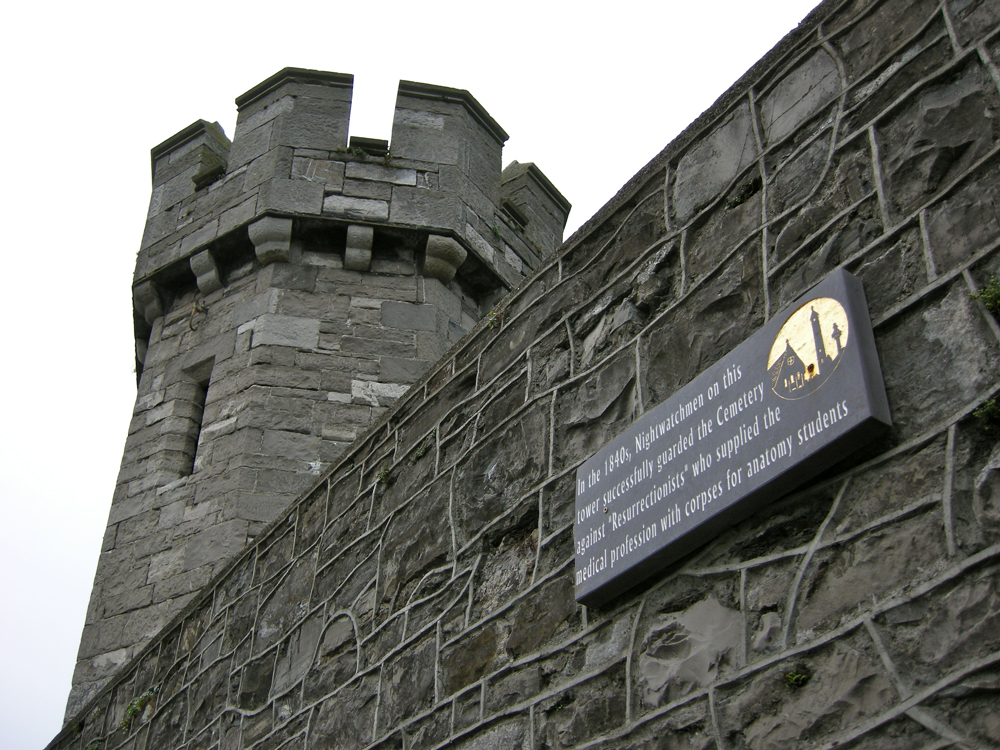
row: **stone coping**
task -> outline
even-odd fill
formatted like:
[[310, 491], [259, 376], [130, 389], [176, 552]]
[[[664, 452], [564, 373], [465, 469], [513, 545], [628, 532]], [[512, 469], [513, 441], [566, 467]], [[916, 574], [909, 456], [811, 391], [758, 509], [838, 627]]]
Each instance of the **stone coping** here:
[[312, 85], [319, 85], [352, 89], [354, 78], [353, 74], [347, 74], [290, 67], [286, 67], [250, 89], [234, 100], [239, 111], [263, 97], [285, 83], [290, 82]]
[[[481, 127], [491, 134], [501, 146], [510, 136], [502, 128], [468, 90], [451, 88], [437, 85], [401, 80], [398, 89], [397, 96], [407, 96], [462, 104]], [[397, 110], [399, 106], [397, 97]]]

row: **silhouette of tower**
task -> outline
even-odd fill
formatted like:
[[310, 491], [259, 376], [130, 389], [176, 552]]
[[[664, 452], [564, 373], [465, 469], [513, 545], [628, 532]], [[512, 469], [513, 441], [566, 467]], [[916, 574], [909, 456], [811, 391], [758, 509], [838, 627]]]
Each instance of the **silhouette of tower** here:
[[829, 367], [832, 363], [832, 359], [827, 354], [820, 325], [820, 319], [818, 313], [812, 307], [810, 316], [817, 359], [816, 364], [816, 371], [813, 375], [813, 377], [826, 372]]

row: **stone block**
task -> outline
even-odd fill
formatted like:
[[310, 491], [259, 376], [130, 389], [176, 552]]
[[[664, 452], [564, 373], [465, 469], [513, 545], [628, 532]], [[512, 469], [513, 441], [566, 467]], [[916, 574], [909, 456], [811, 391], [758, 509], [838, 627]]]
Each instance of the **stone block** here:
[[183, 566], [184, 571], [190, 571], [208, 564], [233, 557], [245, 545], [247, 524], [244, 520], [230, 520], [195, 534], [186, 541], [185, 546]]
[[389, 406], [409, 389], [409, 386], [391, 383], [381, 383], [369, 381], [352, 380], [352, 398], [355, 403], [361, 403], [376, 407]]
[[462, 128], [461, 121], [442, 113], [399, 108], [398, 103], [394, 116], [391, 141], [393, 153], [398, 156], [409, 159], [440, 164], [459, 164], [463, 143], [459, 133], [454, 132]]
[[248, 227], [249, 236], [255, 247], [255, 251], [258, 259], [264, 265], [278, 261], [287, 261], [290, 251], [292, 224], [292, 219], [269, 216], [260, 219]]
[[374, 231], [372, 227], [357, 225], [350, 225], [347, 230], [347, 238], [344, 261], [344, 267], [349, 270], [364, 272], [369, 270], [371, 263]]
[[335, 192], [342, 189], [344, 183], [345, 167], [344, 162], [320, 158], [298, 157], [299, 150], [296, 150], [296, 155], [293, 159], [292, 175], [297, 177], [323, 184], [327, 191]]
[[679, 222], [684, 223], [701, 207], [713, 199], [732, 182], [739, 173], [757, 159], [757, 148], [751, 125], [751, 117], [748, 105], [742, 104], [694, 144], [680, 160], [677, 166], [673, 198], [673, 205]]
[[385, 201], [355, 198], [339, 195], [328, 195], [323, 200], [322, 212], [326, 215], [334, 216], [350, 220], [378, 222], [387, 220], [389, 216], [389, 204]]
[[258, 128], [249, 129], [241, 124], [237, 126], [233, 145], [230, 151], [229, 169], [234, 170], [248, 164], [268, 151], [271, 146], [272, 125], [268, 123], [263, 123]]
[[282, 213], [291, 213], [319, 215], [322, 211], [324, 202], [322, 185], [307, 181], [294, 179], [271, 179], [261, 185], [257, 203], [257, 213], [264, 213], [270, 211]]
[[438, 281], [445, 285], [451, 283], [458, 269], [467, 258], [467, 251], [454, 239], [437, 235], [429, 235], [427, 241], [423, 272], [424, 276]]
[[161, 317], [164, 311], [161, 294], [157, 285], [151, 281], [144, 281], [133, 287], [133, 304], [135, 308], [143, 317], [148, 324], [152, 325], [156, 319]]
[[380, 200], [387, 201], [391, 198], [392, 187], [388, 184], [361, 180], [354, 180], [348, 179], [343, 182], [342, 194], [346, 196]]
[[332, 150], [340, 149], [347, 146], [348, 121], [350, 110], [350, 100], [342, 101], [311, 96], [297, 96], [295, 108], [275, 120], [274, 142], [297, 148]]
[[403, 359], [392, 357], [380, 357], [379, 362], [379, 378], [380, 382], [411, 384], [419, 380], [434, 361], [415, 359]]
[[181, 242], [180, 251], [181, 255], [187, 255], [202, 247], [206, 244], [215, 239], [218, 234], [218, 220], [214, 219], [187, 235]]
[[265, 292], [248, 298], [236, 304], [233, 310], [232, 319], [232, 325], [241, 326], [263, 314], [276, 312], [278, 293], [276, 289], [270, 289]]
[[247, 165], [244, 177], [244, 187], [248, 190], [256, 188], [273, 179], [288, 179], [291, 173], [292, 149], [285, 147], [277, 147], [270, 150]]
[[385, 327], [407, 330], [435, 331], [438, 327], [437, 323], [438, 311], [434, 305], [423, 305], [392, 301], [386, 301], [381, 304], [381, 325]]
[[191, 270], [195, 274], [199, 290], [205, 295], [222, 288], [218, 266], [209, 251], [205, 250], [192, 256], [189, 260]]
[[389, 210], [389, 218], [393, 223], [418, 226], [430, 229], [437, 228], [459, 232], [464, 225], [464, 209], [461, 199], [457, 196], [436, 191], [432, 191], [416, 187], [394, 186]]
[[246, 110], [240, 112], [237, 123], [234, 141], [243, 138], [253, 131], [270, 122], [283, 113], [290, 112], [294, 109], [296, 97], [289, 94], [257, 107], [253, 107], [249, 114], [245, 114]]
[[760, 105], [760, 115], [767, 143], [776, 143], [795, 131], [808, 119], [837, 97], [843, 84], [835, 60], [824, 50], [820, 49], [781, 79], [763, 98]]
[[346, 177], [352, 179], [383, 182], [392, 184], [413, 186], [417, 184], [415, 170], [392, 167], [360, 162], [350, 162], [346, 168]]

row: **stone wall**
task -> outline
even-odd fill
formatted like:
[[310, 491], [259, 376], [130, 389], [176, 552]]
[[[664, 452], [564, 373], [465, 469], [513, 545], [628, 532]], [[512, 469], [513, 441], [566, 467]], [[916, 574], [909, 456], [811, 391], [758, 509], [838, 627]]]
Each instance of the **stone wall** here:
[[560, 243], [569, 205], [534, 165], [524, 165], [524, 179], [511, 183], [501, 175], [501, 148], [506, 135], [468, 92], [403, 81], [399, 88], [391, 149], [388, 143], [347, 136], [352, 78], [341, 74], [287, 68], [238, 98], [239, 116], [232, 144], [217, 125], [197, 122], [152, 150], [153, 191], [134, 284], [138, 395], [109, 516], [67, 710], [70, 716], [181, 609], [224, 565], [330, 467], [336, 458], [502, 297]]
[[[1000, 326], [976, 294], [1000, 268], [1000, 73], [1000, 10], [990, 1], [829, 0], [640, 173], [589, 223], [440, 361], [284, 515], [271, 525], [67, 726], [50, 748], [471, 748], [595, 748], [980, 747], [1000, 745], [1000, 577], [1000, 447], [978, 410], [1000, 391]], [[573, 578], [574, 469], [610, 438], [742, 341], [812, 284], [838, 266], [857, 274], [865, 286], [894, 423], [889, 433], [659, 574], [598, 609], [575, 604]]]

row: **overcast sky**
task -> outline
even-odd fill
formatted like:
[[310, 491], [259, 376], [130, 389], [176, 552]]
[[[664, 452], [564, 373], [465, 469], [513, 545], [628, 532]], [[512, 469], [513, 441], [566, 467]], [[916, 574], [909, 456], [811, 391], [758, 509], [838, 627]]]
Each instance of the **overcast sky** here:
[[59, 729], [135, 393], [130, 284], [150, 194], [150, 148], [197, 119], [218, 120], [231, 138], [236, 118], [234, 98], [287, 65], [355, 74], [351, 135], [389, 139], [397, 81], [404, 79], [468, 89], [510, 135], [503, 160], [534, 161], [573, 204], [566, 237], [595, 212], [631, 177], [807, 14], [815, 0], [736, 1], [584, 4], [532, 2], [314, 3], [290, 1], [271, 4], [160, 3], [17, 3], [5, 10], [0, 52], [6, 81], [0, 120], [4, 146], [0, 186], [5, 228], [0, 234], [5, 283], [0, 298], [2, 429], [0, 436], [0, 750], [42, 749]]

